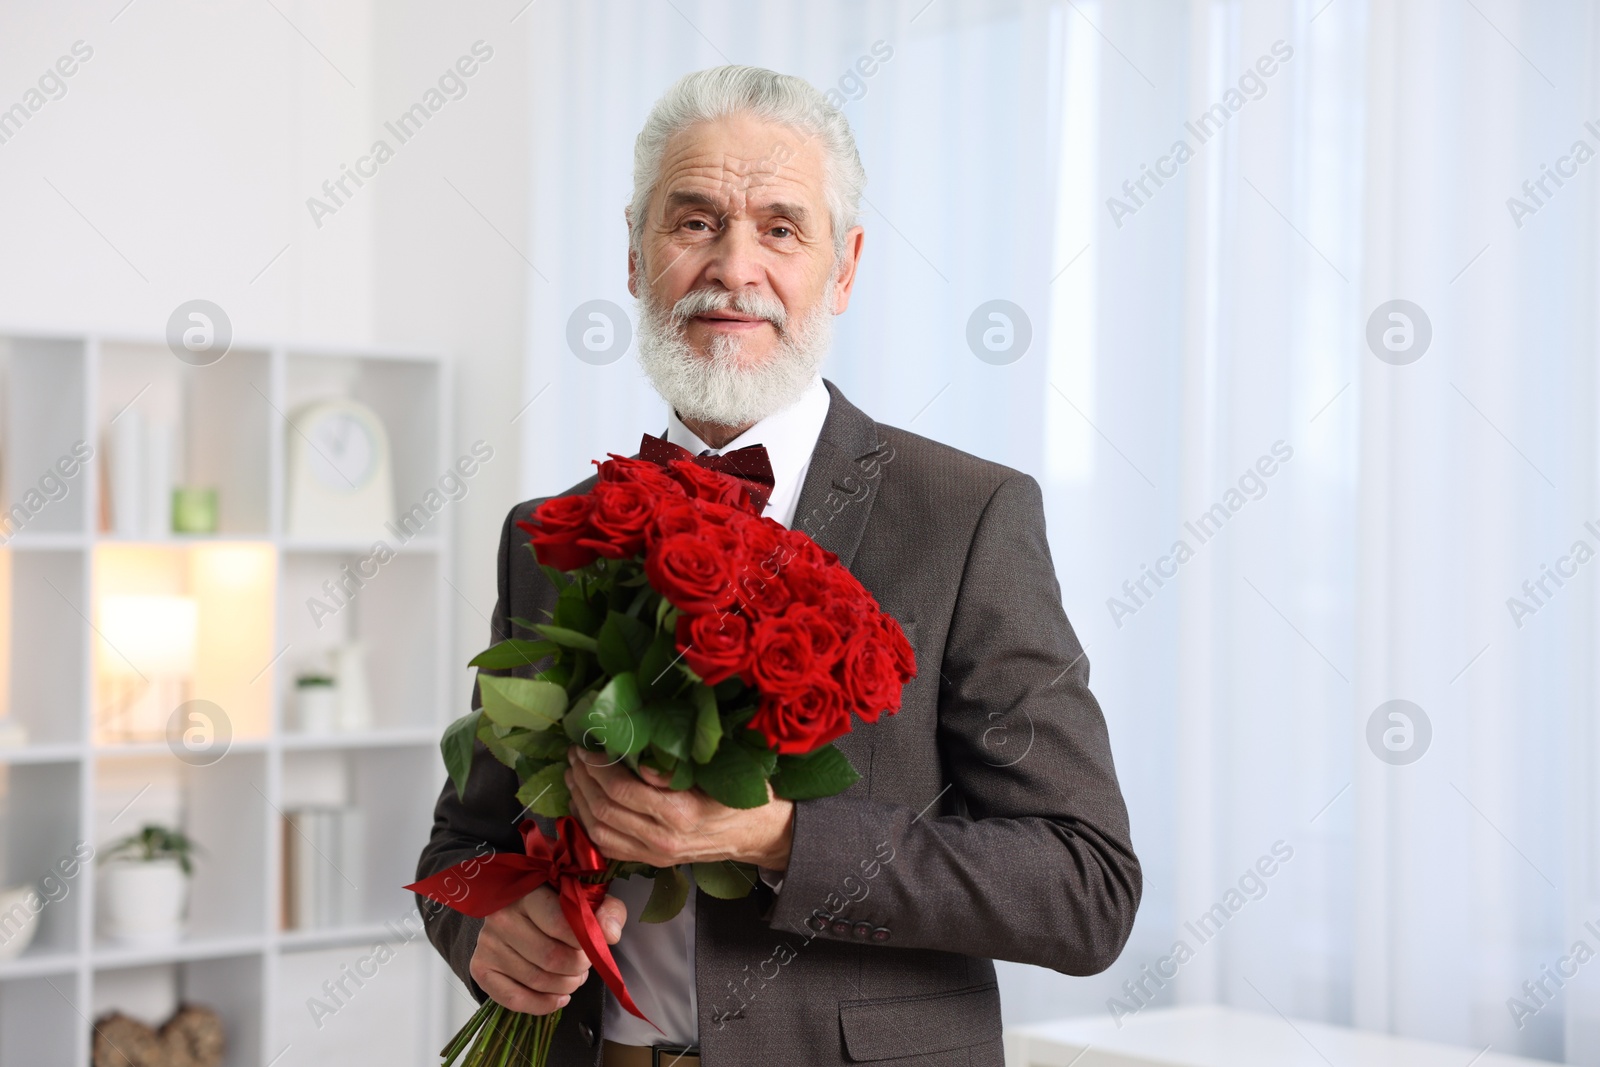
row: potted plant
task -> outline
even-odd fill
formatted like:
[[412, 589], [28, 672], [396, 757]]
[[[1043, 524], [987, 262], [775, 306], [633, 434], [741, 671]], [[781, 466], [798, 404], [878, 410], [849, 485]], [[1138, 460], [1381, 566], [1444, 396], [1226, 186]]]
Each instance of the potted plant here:
[[338, 725], [340, 695], [335, 678], [329, 675], [318, 673], [305, 673], [295, 678], [295, 699], [296, 725], [302, 733], [326, 733], [334, 731]]
[[156, 824], [147, 824], [137, 833], [114, 843], [101, 857], [104, 863], [106, 933], [111, 939], [128, 944], [147, 945], [169, 944], [181, 938], [187, 914], [189, 879], [193, 872], [193, 858], [203, 851], [180, 830]]

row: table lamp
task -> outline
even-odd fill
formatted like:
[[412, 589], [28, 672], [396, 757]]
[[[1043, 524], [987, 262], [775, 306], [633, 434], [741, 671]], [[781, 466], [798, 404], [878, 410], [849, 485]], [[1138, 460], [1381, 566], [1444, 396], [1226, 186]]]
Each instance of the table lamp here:
[[188, 689], [195, 670], [198, 606], [193, 598], [167, 595], [105, 596], [100, 608], [101, 676], [105, 697], [102, 702], [101, 732], [111, 739], [126, 741], [159, 739], [165, 735], [167, 721], [173, 711], [188, 699]]

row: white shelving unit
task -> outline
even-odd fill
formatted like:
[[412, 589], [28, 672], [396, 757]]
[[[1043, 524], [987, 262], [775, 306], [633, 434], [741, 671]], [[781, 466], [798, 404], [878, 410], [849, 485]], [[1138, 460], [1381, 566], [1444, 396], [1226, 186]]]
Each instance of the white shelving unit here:
[[[92, 1019], [116, 1007], [137, 1015], [171, 995], [218, 1009], [228, 1026], [228, 1067], [290, 1067], [344, 1063], [428, 1064], [460, 1011], [449, 973], [420, 932], [408, 939], [404, 919], [415, 914], [409, 883], [444, 775], [436, 742], [463, 694], [451, 691], [448, 508], [396, 553], [344, 608], [317, 627], [304, 602], [341, 568], [369, 554], [373, 541], [299, 543], [284, 530], [286, 415], [311, 399], [338, 394], [368, 403], [383, 418], [392, 447], [395, 503], [404, 512], [449, 469], [449, 373], [442, 357], [417, 353], [236, 343], [222, 361], [200, 368], [178, 361], [160, 338], [0, 336], [0, 371], [4, 384], [0, 509], [12, 506], [79, 440], [94, 446], [94, 459], [0, 549], [0, 705], [27, 729], [27, 745], [0, 749], [0, 795], [6, 802], [0, 869], [6, 885], [36, 881], [82, 841], [100, 848], [151, 820], [178, 820], [205, 850], [193, 878], [188, 935], [176, 946], [132, 949], [103, 939], [97, 920], [98, 879], [91, 863], [41, 912], [39, 932], [23, 956], [0, 964], [0, 1064], [88, 1064]], [[115, 743], [97, 729], [97, 598], [107, 592], [160, 591], [163, 583], [197, 599], [200, 634], [191, 697], [216, 702], [232, 722], [233, 741], [225, 757], [205, 767], [183, 762], [163, 742]], [[168, 413], [180, 402], [186, 415], [178, 443], [189, 483], [219, 490], [217, 534], [122, 539], [102, 532], [110, 422], [132, 403]], [[336, 929], [282, 930], [283, 813], [309, 784], [362, 809], [366, 828], [360, 855], [328, 857], [359, 897], [359, 921]], [[373, 725], [361, 733], [309, 736], [288, 729], [294, 675], [334, 643], [351, 639], [367, 645]]]

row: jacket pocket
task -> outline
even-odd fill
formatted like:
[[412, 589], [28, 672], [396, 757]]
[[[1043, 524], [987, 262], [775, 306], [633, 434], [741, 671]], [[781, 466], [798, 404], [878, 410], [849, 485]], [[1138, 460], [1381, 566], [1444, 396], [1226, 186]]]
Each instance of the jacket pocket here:
[[839, 1001], [840, 1023], [847, 1055], [851, 1061], [869, 1061], [920, 1055], [997, 1041], [1002, 1034], [1000, 1001], [997, 984], [992, 984], [936, 994]]

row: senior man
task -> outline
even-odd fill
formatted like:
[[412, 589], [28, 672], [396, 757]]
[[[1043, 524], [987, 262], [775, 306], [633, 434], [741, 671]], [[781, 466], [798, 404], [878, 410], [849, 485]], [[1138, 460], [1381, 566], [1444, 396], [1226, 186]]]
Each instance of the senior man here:
[[[608, 857], [660, 866], [725, 858], [757, 865], [761, 880], [745, 898], [723, 901], [694, 888], [683, 911], [665, 924], [636, 922], [653, 883], [638, 877], [615, 882], [597, 912], [631, 996], [667, 1038], [622, 1008], [590, 967], [548, 886], [482, 921], [425, 907], [430, 938], [474, 994], [535, 1015], [563, 1008], [550, 1063], [614, 1066], [891, 1063], [1000, 1067], [1003, 1061], [995, 958], [1086, 976], [1107, 969], [1127, 941], [1142, 889], [1102, 713], [1088, 686], [1089, 665], [1064, 613], [1047, 543], [1040, 490], [1031, 476], [872, 420], [820, 375], [834, 316], [846, 311], [864, 241], [856, 213], [865, 177], [847, 121], [806, 81], [754, 67], [726, 66], [686, 75], [656, 103], [635, 143], [633, 200], [627, 209], [629, 290], [638, 298], [640, 363], [669, 408], [665, 439], [701, 457], [761, 444], [774, 481], [765, 513], [832, 550], [905, 630], [919, 665], [899, 710], [836, 741], [862, 777], [840, 795], [736, 810], [573, 748], [567, 777], [574, 813]], [[417, 875], [429, 876], [486, 848], [520, 852], [515, 775], [478, 746], [465, 797], [446, 783]], [[510, 637], [509, 618], [541, 616], [554, 598], [516, 526], [541, 500], [513, 507], [502, 531], [491, 639]]]

